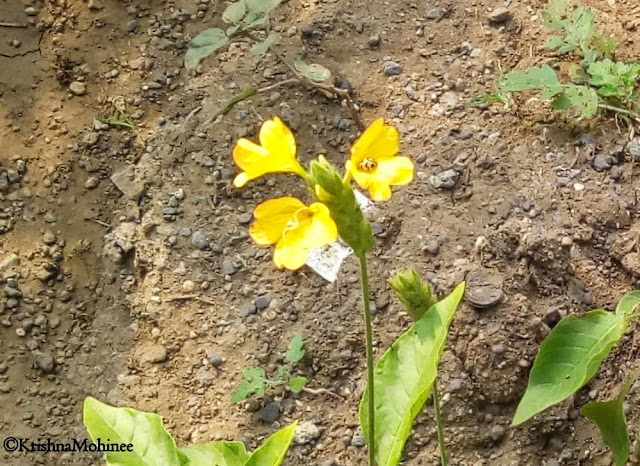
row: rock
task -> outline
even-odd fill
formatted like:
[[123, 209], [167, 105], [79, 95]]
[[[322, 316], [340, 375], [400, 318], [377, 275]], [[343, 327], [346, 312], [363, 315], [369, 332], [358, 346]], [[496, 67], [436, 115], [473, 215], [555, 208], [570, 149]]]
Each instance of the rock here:
[[206, 237], [201, 231], [197, 230], [192, 234], [191, 241], [193, 246], [201, 250], [203, 250], [209, 247], [209, 242]]
[[392, 61], [388, 61], [383, 63], [383, 70], [385, 75], [389, 77], [401, 74], [403, 71], [403, 67], [399, 63]]
[[511, 15], [510, 10], [504, 7], [500, 7], [493, 10], [488, 16], [489, 21], [492, 23], [502, 23], [506, 21]]
[[221, 356], [215, 353], [209, 353], [208, 355], [207, 353], [207, 358], [212, 366], [216, 368], [218, 368], [223, 364], [223, 360]]
[[258, 417], [263, 421], [268, 423], [272, 423], [279, 419], [280, 415], [280, 403], [276, 401], [272, 401], [268, 403], [262, 408], [258, 411]]
[[129, 199], [133, 200], [137, 199], [141, 196], [145, 189], [144, 183], [137, 178], [135, 174], [135, 168], [132, 166], [128, 166], [123, 169], [111, 175], [110, 179], [115, 186]]
[[453, 169], [449, 169], [434, 175], [429, 178], [429, 181], [435, 189], [449, 189], [453, 188], [456, 184], [460, 174], [457, 170]]
[[89, 146], [93, 146], [93, 145], [97, 144], [100, 138], [100, 134], [98, 132], [92, 131], [84, 135], [83, 139], [83, 143]]
[[73, 94], [77, 96], [81, 96], [85, 94], [86, 92], [86, 84], [83, 82], [77, 81], [73, 81], [69, 86], [69, 91]]
[[361, 432], [358, 428], [358, 430], [352, 437], [350, 443], [351, 446], [358, 447], [364, 447], [366, 444], [364, 437]]
[[31, 354], [33, 354], [35, 361], [36, 366], [46, 374], [54, 373], [55, 365], [55, 361], [52, 355], [48, 353], [40, 351], [35, 351]]
[[15, 288], [9, 286], [5, 286], [4, 291], [6, 296], [10, 298], [21, 298], [24, 294], [19, 290]]
[[465, 299], [472, 305], [477, 308], [484, 309], [495, 305], [500, 302], [503, 296], [502, 286], [503, 284], [503, 276], [484, 268], [478, 268], [467, 273], [465, 280], [467, 284], [465, 292]]
[[616, 181], [621, 179], [624, 173], [624, 167], [620, 165], [616, 165], [611, 168], [610, 173], [611, 178]]
[[423, 253], [425, 252], [433, 255], [437, 255], [439, 252], [440, 247], [440, 243], [436, 240], [430, 240], [422, 249]]
[[636, 277], [640, 277], [640, 255], [636, 252], [631, 252], [623, 256], [621, 262], [624, 269]]
[[434, 8], [434, 9], [429, 10], [426, 15], [427, 19], [432, 20], [438, 19], [440, 16], [440, 12], [439, 10]]
[[600, 172], [605, 171], [611, 168], [611, 159], [607, 156], [601, 153], [596, 155], [593, 161], [593, 165], [595, 170]]
[[258, 310], [262, 310], [266, 309], [269, 305], [271, 301], [271, 299], [267, 296], [260, 296], [255, 299], [255, 303], [256, 307]]
[[0, 192], [7, 192], [9, 189], [11, 184], [7, 172], [3, 171], [4, 172], [0, 172]]
[[222, 266], [222, 273], [226, 275], [231, 275], [237, 272], [237, 268], [233, 262], [233, 261], [227, 258], [226, 257], [223, 261]]
[[547, 308], [543, 320], [551, 329], [562, 319], [562, 315], [559, 308], [555, 306], [551, 306]]
[[301, 445], [309, 443], [319, 438], [321, 434], [319, 428], [313, 423], [309, 421], [305, 421], [297, 426], [294, 435], [294, 444]]
[[147, 342], [149, 343], [144, 343], [136, 349], [134, 357], [140, 365], [148, 365], [156, 363], [161, 363], [166, 361], [168, 356], [167, 349], [163, 345]]
[[138, 21], [134, 19], [128, 22], [126, 26], [126, 29], [128, 33], [133, 33], [138, 27]]
[[497, 441], [501, 440], [504, 436], [506, 432], [506, 429], [501, 425], [495, 424], [497, 425], [492, 426], [489, 433], [490, 436], [493, 441]]
[[632, 157], [633, 160], [637, 162], [640, 161], [640, 138], [636, 138], [629, 142], [627, 148], [628, 151]]
[[32, 7], [27, 7], [24, 11], [27, 16], [35, 16], [38, 14], [38, 10], [36, 8]]
[[245, 225], [251, 222], [253, 215], [250, 213], [244, 213], [240, 215], [239, 214], [238, 220], [240, 224]]
[[20, 261], [19, 256], [13, 253], [11, 253], [4, 256], [0, 259], [0, 272], [3, 272], [13, 268], [19, 265]]
[[56, 237], [54, 233], [50, 231], [46, 231], [43, 236], [43, 242], [47, 245], [53, 245], [56, 241]]
[[381, 37], [380, 34], [375, 34], [369, 37], [368, 43], [369, 47], [374, 48], [380, 46], [381, 41]]
[[239, 311], [240, 316], [244, 318], [248, 316], [257, 312], [257, 308], [253, 302], [247, 302], [240, 306]]
[[99, 178], [95, 177], [96, 176], [92, 176], [88, 178], [85, 183], [85, 188], [89, 189], [93, 189], [97, 187], [99, 183]]

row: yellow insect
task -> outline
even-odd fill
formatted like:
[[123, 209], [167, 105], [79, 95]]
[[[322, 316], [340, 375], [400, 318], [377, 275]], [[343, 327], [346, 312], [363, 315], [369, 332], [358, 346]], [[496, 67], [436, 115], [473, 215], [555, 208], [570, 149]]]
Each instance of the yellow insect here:
[[370, 173], [374, 171], [377, 167], [377, 165], [378, 165], [376, 161], [368, 158], [364, 158], [358, 165], [358, 169], [366, 173]]

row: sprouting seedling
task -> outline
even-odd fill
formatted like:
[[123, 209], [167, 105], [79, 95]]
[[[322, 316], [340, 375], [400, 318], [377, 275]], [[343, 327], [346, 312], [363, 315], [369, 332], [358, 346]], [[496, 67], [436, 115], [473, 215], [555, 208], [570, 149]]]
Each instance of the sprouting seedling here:
[[247, 369], [243, 371], [243, 376], [245, 380], [239, 384], [236, 390], [232, 393], [231, 400], [234, 403], [241, 402], [254, 395], [261, 397], [265, 396], [267, 390], [278, 387], [283, 385], [294, 394], [301, 392], [305, 387], [308, 381], [305, 377], [292, 375], [294, 365], [302, 360], [305, 354], [304, 341], [301, 335], [296, 334], [290, 343], [285, 357], [286, 363], [278, 368], [278, 380], [272, 380], [268, 378], [265, 370], [261, 367], [255, 367]]

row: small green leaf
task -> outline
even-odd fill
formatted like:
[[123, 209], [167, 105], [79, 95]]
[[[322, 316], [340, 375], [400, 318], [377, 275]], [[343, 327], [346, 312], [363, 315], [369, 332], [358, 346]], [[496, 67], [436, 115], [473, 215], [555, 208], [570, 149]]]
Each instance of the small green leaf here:
[[305, 356], [304, 342], [303, 338], [300, 334], [296, 334], [290, 342], [286, 356], [287, 361], [294, 363], [299, 362]]
[[592, 378], [615, 343], [619, 341], [629, 324], [622, 317], [602, 310], [594, 310], [580, 317], [570, 316], [563, 318], [543, 341], [530, 373], [527, 389], [517, 408], [512, 425], [518, 425], [551, 406], [564, 400], [576, 392]]
[[258, 55], [262, 55], [266, 53], [271, 45], [278, 39], [278, 36], [274, 34], [270, 34], [264, 41], [254, 44], [250, 50], [252, 54]]
[[162, 418], [156, 414], [143, 412], [128, 408], [113, 407], [103, 403], [92, 397], [88, 397], [84, 400], [83, 413], [83, 421], [91, 438], [95, 443], [99, 439], [105, 444], [109, 438], [109, 443], [128, 444], [133, 444], [133, 451], [111, 452], [105, 452], [105, 458], [108, 464], [115, 465], [157, 466], [181, 466], [180, 455], [174, 439], [164, 428]]
[[631, 99], [635, 99], [637, 85], [637, 81], [640, 76], [640, 63], [628, 63], [614, 62], [608, 59], [604, 59], [593, 63], [588, 66], [587, 72], [591, 77], [588, 84], [599, 88], [598, 92], [605, 97], [614, 97], [622, 100]]
[[554, 108], [567, 111], [574, 108], [579, 110], [579, 118], [590, 118], [596, 115], [598, 108], [598, 96], [594, 89], [584, 86], [569, 84], [562, 86], [562, 93], [557, 96], [552, 103]]
[[640, 304], [640, 291], [635, 290], [629, 293], [624, 296], [619, 302], [616, 308], [615, 312], [617, 316], [627, 317], [635, 311]]
[[298, 60], [294, 62], [294, 67], [303, 75], [312, 81], [317, 82], [323, 82], [328, 80], [331, 78], [331, 74], [330, 70], [318, 64], [308, 64], [302, 60]]
[[257, 449], [252, 453], [243, 466], [278, 466], [283, 462], [294, 435], [297, 424], [297, 421], [279, 430], [272, 435]]
[[222, 15], [222, 19], [225, 23], [234, 25], [239, 24], [244, 17], [247, 11], [247, 7], [244, 0], [240, 0], [234, 3], [233, 3], [226, 8]]
[[257, 16], [250, 12], [243, 21], [242, 26], [242, 30], [247, 30], [256, 27], [265, 25], [268, 18], [267, 16]]
[[288, 379], [289, 375], [289, 369], [288, 365], [286, 366], [280, 366], [278, 370], [278, 379], [282, 381], [286, 381]]
[[189, 47], [185, 56], [185, 67], [188, 69], [193, 69], [197, 67], [201, 60], [207, 57], [228, 43], [229, 39], [223, 30], [218, 28], [213, 28], [201, 32], [189, 42]]
[[306, 385], [308, 380], [304, 377], [294, 377], [289, 380], [289, 388], [292, 393], [296, 394], [302, 391]]
[[268, 383], [268, 381], [264, 368], [259, 367], [244, 369], [243, 374], [245, 381], [239, 384], [237, 389], [232, 394], [231, 399], [232, 403], [237, 403], [242, 401], [255, 394], [261, 397], [265, 395], [265, 389]]
[[543, 24], [551, 29], [564, 32], [566, 36], [554, 36], [545, 44], [548, 48], [556, 50], [562, 54], [568, 53], [578, 50], [584, 55], [586, 51], [590, 48], [589, 45], [595, 32], [595, 15], [591, 10], [571, 4], [565, 0], [555, 0], [549, 3], [549, 7], [542, 12]]
[[626, 382], [617, 398], [614, 400], [603, 402], [592, 402], [582, 407], [580, 411], [586, 417], [594, 422], [598, 428], [604, 443], [612, 450], [616, 466], [624, 466], [629, 458], [630, 454], [630, 443], [626, 417], [624, 411], [623, 403], [635, 379], [631, 379]]
[[533, 67], [524, 72], [520, 71], [511, 72], [505, 75], [502, 81], [498, 83], [499, 89], [506, 92], [520, 92], [530, 90], [545, 89], [559, 85], [557, 74], [551, 67], [545, 65], [541, 67]]
[[[406, 332], [398, 338], [379, 360], [376, 366], [374, 377], [375, 401], [375, 456], [378, 466], [397, 466], [401, 460], [403, 448], [410, 433], [413, 421], [424, 405], [436, 379], [440, 359], [446, 343], [449, 328], [464, 293], [465, 284], [461, 283], [444, 299], [436, 303]], [[366, 440], [369, 435], [369, 425], [368, 394], [371, 387], [367, 387], [360, 403], [360, 422]]]
[[242, 442], [234, 442], [214, 441], [208, 443], [179, 449], [182, 453], [189, 461], [188, 466], [243, 466], [249, 456]]
[[228, 37], [230, 37], [237, 32], [240, 27], [240, 25], [235, 25], [227, 28], [225, 32]]

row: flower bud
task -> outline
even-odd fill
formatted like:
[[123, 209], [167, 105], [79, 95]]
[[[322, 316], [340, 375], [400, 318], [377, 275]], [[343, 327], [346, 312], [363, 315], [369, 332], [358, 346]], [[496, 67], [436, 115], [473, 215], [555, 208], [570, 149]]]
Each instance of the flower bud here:
[[388, 279], [388, 283], [394, 290], [398, 298], [403, 304], [411, 317], [414, 321], [418, 321], [424, 314], [436, 301], [431, 286], [427, 283], [423, 283], [416, 271], [412, 269], [403, 271], [398, 273], [392, 278]]
[[314, 195], [329, 208], [331, 216], [337, 226], [339, 236], [352, 248], [357, 255], [363, 255], [372, 249], [374, 244], [373, 234], [369, 223], [364, 216], [362, 211], [356, 200], [354, 192], [348, 181], [345, 182], [335, 168], [321, 155], [317, 160], [311, 162], [309, 180], [311, 184], [311, 189]]

